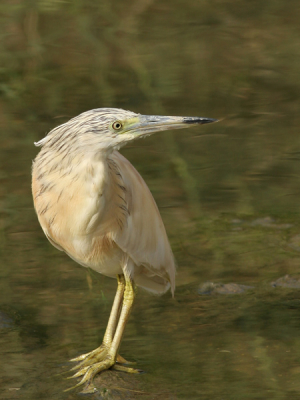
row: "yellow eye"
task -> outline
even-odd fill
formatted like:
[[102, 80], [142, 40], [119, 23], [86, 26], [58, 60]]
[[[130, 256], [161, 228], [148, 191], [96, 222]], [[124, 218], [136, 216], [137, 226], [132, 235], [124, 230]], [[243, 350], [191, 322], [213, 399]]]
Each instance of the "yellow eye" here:
[[116, 121], [112, 124], [112, 128], [115, 130], [120, 130], [122, 127], [122, 123], [120, 121]]

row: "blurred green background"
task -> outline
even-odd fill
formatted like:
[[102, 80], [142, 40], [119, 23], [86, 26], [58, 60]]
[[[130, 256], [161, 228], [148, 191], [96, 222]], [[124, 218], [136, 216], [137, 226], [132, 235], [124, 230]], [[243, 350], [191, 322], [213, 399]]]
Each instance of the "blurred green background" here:
[[[169, 294], [157, 298], [139, 290], [120, 353], [148, 373], [133, 377], [124, 374], [107, 372], [94, 380], [100, 391], [90, 397], [97, 399], [300, 399], [300, 257], [300, 147], [299, 124], [300, 94], [300, 5], [298, 1], [268, 0], [264, 1], [220, 0], [202, 1], [98, 0], [2, 0], [0, 7], [0, 367], [0, 399], [76, 399], [77, 392], [62, 393], [74, 382], [67, 381], [68, 359], [93, 349], [101, 343], [116, 288], [116, 281], [87, 271], [50, 245], [38, 224], [32, 205], [30, 182], [31, 163], [38, 151], [33, 145], [51, 129], [85, 110], [101, 107], [120, 107], [145, 114], [194, 115], [221, 119], [220, 123], [187, 130], [161, 133], [131, 144], [121, 151], [140, 172], [154, 195], [163, 218], [178, 265], [176, 299]], [[233, 283], [252, 287], [235, 294], [231, 287], [221, 295], [217, 290], [203, 295], [202, 285], [207, 281], [222, 284]], [[271, 283], [288, 274], [296, 280], [285, 278], [277, 284]]]

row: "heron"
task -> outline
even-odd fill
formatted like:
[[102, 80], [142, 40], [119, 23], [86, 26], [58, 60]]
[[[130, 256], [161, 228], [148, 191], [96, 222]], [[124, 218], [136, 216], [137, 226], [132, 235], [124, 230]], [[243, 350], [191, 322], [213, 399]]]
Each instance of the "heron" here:
[[123, 334], [131, 310], [135, 295], [135, 285], [148, 291], [160, 295], [171, 289], [173, 296], [175, 288], [175, 262], [163, 222], [153, 196], [141, 176], [133, 166], [118, 150], [131, 141], [145, 137], [159, 131], [184, 128], [218, 121], [211, 118], [146, 115], [115, 108], [99, 108], [82, 113], [50, 131], [44, 138], [34, 144], [42, 148], [33, 162], [32, 171], [32, 191], [35, 210], [40, 224], [49, 242], [59, 250], [64, 252], [80, 265], [94, 270], [106, 276], [117, 278], [117, 290], [102, 343], [97, 349], [72, 359], [76, 364], [72, 370], [77, 371], [72, 377], [81, 379], [75, 387], [85, 384], [90, 384], [97, 373], [111, 368], [128, 372], [137, 372], [137, 370], [126, 365], [126, 360], [118, 354]]

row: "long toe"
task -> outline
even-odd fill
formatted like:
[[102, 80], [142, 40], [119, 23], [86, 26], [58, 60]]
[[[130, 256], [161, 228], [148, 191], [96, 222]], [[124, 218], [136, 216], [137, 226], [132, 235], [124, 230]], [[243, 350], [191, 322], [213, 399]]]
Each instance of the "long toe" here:
[[74, 371], [86, 367], [94, 366], [93, 365], [102, 361], [106, 358], [108, 351], [106, 348], [102, 348], [101, 350], [96, 352], [92, 352], [84, 359], [78, 364], [73, 367], [70, 371]]
[[70, 359], [70, 362], [78, 362], [84, 360], [88, 357], [98, 353], [102, 351], [103, 351], [104, 346], [102, 343], [101, 346], [100, 346], [94, 350], [90, 352], [86, 353], [74, 358]]
[[78, 373], [74, 375], [80, 376], [84, 374], [83, 378], [81, 380], [76, 386], [79, 386], [92, 381], [95, 375], [99, 373], [112, 367], [115, 362], [110, 358], [108, 358], [104, 360], [89, 367], [87, 367], [82, 370], [78, 371]]

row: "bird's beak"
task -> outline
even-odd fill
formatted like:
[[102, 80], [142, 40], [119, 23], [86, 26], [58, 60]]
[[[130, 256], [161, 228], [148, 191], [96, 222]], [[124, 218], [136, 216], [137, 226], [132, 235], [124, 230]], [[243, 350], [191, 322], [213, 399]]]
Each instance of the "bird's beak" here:
[[217, 122], [218, 120], [216, 119], [200, 117], [188, 117], [168, 116], [164, 116], [140, 115], [128, 121], [127, 126], [124, 133], [130, 133], [138, 137], [139, 136], [149, 135], [150, 134], [159, 131], [163, 131], [173, 129], [180, 129], [196, 125], [204, 124], [208, 123]]

